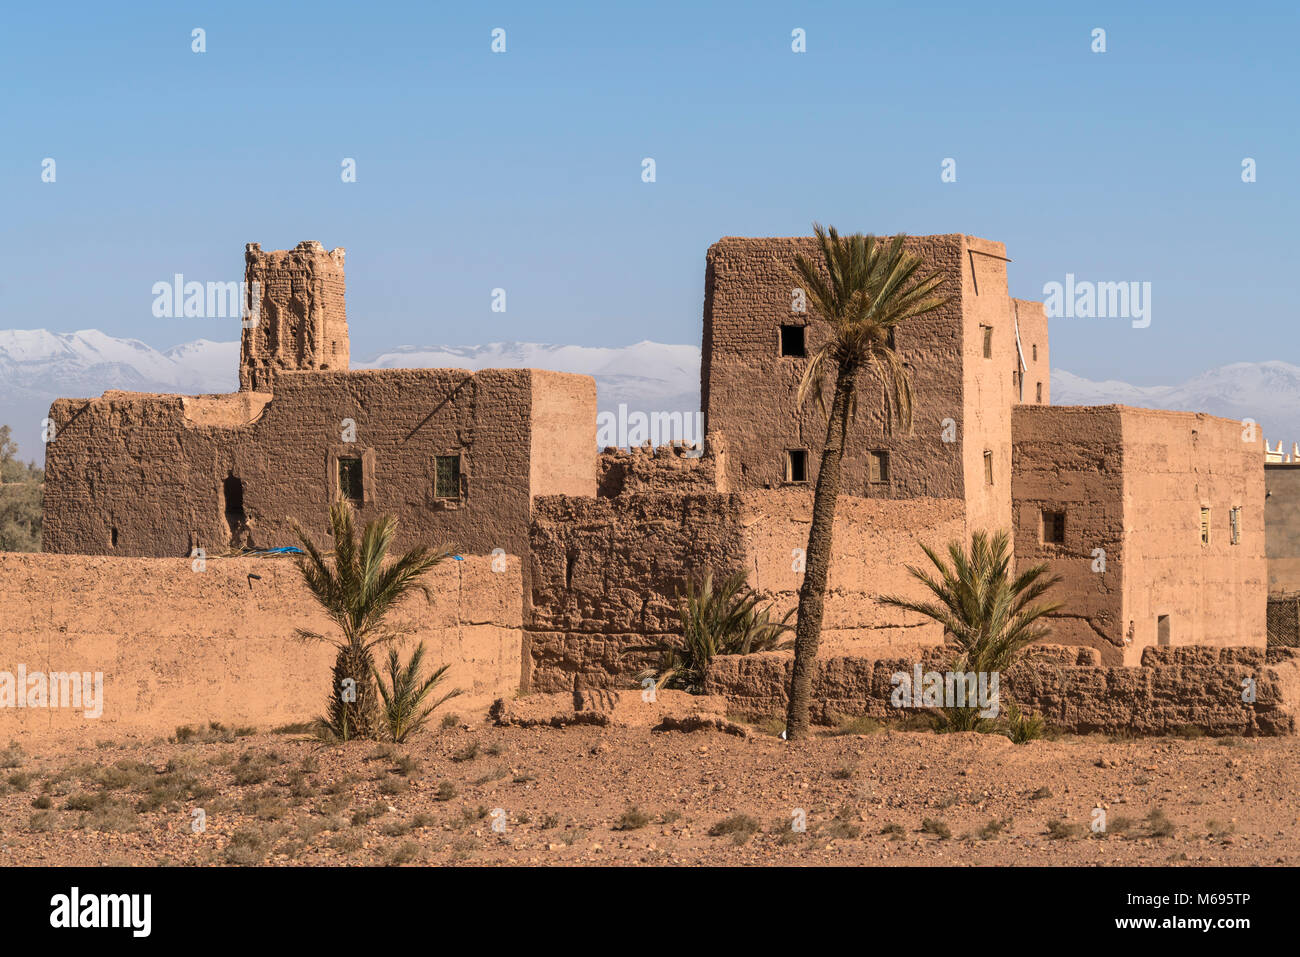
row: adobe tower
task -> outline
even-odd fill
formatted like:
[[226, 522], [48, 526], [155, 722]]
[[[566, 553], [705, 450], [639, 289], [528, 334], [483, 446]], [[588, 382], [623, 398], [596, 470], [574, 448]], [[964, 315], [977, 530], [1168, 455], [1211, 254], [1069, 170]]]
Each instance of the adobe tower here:
[[246, 318], [242, 332], [239, 377], [241, 391], [271, 392], [276, 370], [348, 370], [350, 353], [345, 306], [344, 249], [340, 247], [327, 252], [318, 241], [303, 241], [292, 250], [262, 251], [258, 243], [246, 244], [246, 294], [251, 298], [259, 296], [261, 307]]

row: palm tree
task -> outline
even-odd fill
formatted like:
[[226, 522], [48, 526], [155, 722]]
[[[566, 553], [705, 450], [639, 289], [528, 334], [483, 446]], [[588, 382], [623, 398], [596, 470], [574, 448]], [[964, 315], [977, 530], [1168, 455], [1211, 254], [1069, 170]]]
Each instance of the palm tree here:
[[372, 649], [399, 636], [383, 624], [388, 611], [415, 587], [429, 592], [418, 580], [451, 553], [420, 546], [387, 563], [387, 554], [398, 524], [393, 516], [384, 516], [366, 524], [358, 546], [353, 507], [341, 498], [330, 506], [330, 522], [334, 541], [332, 561], [327, 560], [296, 521], [291, 524], [306, 553], [295, 560], [306, 585], [342, 634], [335, 638], [298, 628], [298, 638], [331, 644], [337, 651], [333, 672], [333, 685], [324, 722], [339, 739], [376, 737], [376, 692]]
[[682, 632], [681, 642], [665, 642], [653, 647], [662, 654], [659, 666], [642, 672], [638, 679], [654, 678], [658, 687], [702, 693], [705, 673], [715, 655], [744, 655], [782, 648], [781, 636], [792, 629], [788, 623], [793, 613], [793, 608], [779, 620], [772, 620], [773, 607], [771, 603], [759, 610], [760, 596], [748, 586], [746, 573], [738, 570], [715, 587], [711, 571], [698, 583], [688, 580], [685, 599], [679, 609]]
[[432, 712], [449, 700], [462, 694], [463, 689], [452, 689], [428, 706], [424, 705], [425, 699], [444, 679], [451, 665], [445, 664], [438, 668], [427, 678], [421, 680], [421, 668], [425, 651], [425, 644], [421, 641], [404, 667], [401, 663], [396, 648], [389, 648], [388, 665], [389, 682], [388, 687], [379, 679], [378, 689], [383, 702], [382, 715], [385, 733], [395, 743], [403, 743], [410, 734], [424, 726]]
[[801, 254], [796, 259], [796, 281], [801, 282], [814, 315], [826, 322], [830, 338], [809, 360], [797, 392], [799, 405], [815, 394], [819, 408], [825, 413], [823, 381], [833, 371], [835, 386], [814, 493], [812, 520], [799, 599], [794, 658], [787, 718], [787, 736], [791, 741], [809, 735], [809, 697], [824, 613], [824, 602], [843, 455], [856, 409], [861, 372], [872, 372], [885, 386], [886, 406], [885, 427], [890, 428], [895, 417], [905, 430], [911, 428], [912, 395], [909, 374], [894, 346], [894, 330], [904, 321], [938, 310], [948, 299], [934, 294], [944, 278], [936, 271], [924, 271], [921, 258], [903, 249], [904, 236], [884, 240], [858, 234], [843, 238], [834, 229], [813, 225], [821, 250], [821, 261], [816, 263]]
[[[932, 547], [921, 546], [938, 575], [909, 565], [908, 572], [928, 589], [933, 599], [921, 601], [893, 596], [880, 597], [883, 603], [928, 617], [944, 626], [945, 636], [960, 649], [950, 669], [957, 672], [998, 673], [1006, 671], [1025, 647], [1046, 637], [1052, 629], [1040, 620], [1062, 608], [1061, 602], [1034, 603], [1062, 578], [1048, 575], [1047, 563], [1035, 565], [1013, 576], [1009, 534], [1001, 530], [992, 537], [980, 530], [972, 534], [969, 555], [957, 540], [948, 544], [949, 565]], [[955, 730], [973, 730], [978, 722], [978, 708], [953, 708], [947, 722]]]

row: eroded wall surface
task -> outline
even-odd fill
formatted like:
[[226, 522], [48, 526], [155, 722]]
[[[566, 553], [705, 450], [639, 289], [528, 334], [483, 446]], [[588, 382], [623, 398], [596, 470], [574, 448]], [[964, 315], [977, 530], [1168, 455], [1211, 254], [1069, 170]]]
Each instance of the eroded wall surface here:
[[[288, 559], [210, 559], [201, 572], [187, 559], [118, 558], [0, 553], [0, 671], [15, 676], [20, 665], [29, 673], [102, 672], [104, 687], [102, 717], [87, 719], [83, 709], [0, 707], [0, 728], [11, 730], [83, 730], [89, 739], [105, 726], [169, 733], [180, 725], [211, 721], [264, 727], [307, 720], [323, 713], [335, 653], [321, 644], [304, 644], [293, 636], [297, 627], [333, 635], [332, 626], [301, 583], [299, 572]], [[414, 643], [424, 640], [431, 665], [452, 664], [444, 690], [459, 686], [468, 694], [461, 707], [476, 707], [517, 688], [520, 666], [522, 611], [520, 561], [513, 556], [494, 564], [486, 556], [442, 563], [426, 578], [431, 598], [416, 591], [392, 611], [390, 625], [411, 632], [399, 649], [404, 660]]]
[[[682, 634], [678, 613], [688, 583], [711, 571], [716, 579], [742, 569], [777, 618], [796, 606], [811, 513], [812, 493], [804, 488], [721, 493], [627, 492], [615, 498], [548, 497], [537, 501], [532, 529], [532, 617], [528, 627], [532, 689], [552, 692], [584, 687], [630, 687], [639, 672], [660, 660], [655, 646]], [[925, 563], [920, 541], [940, 547], [963, 534], [962, 503], [953, 500], [871, 501], [846, 497], [839, 504], [824, 619], [823, 653], [923, 647], [941, 641], [941, 628], [926, 619], [879, 604], [878, 596], [888, 593], [920, 598], [922, 588], [908, 574], [904, 565]]]
[[262, 251], [258, 243], [247, 244], [245, 252], [245, 280], [250, 300], [254, 289], [260, 290], [260, 309], [255, 322], [250, 310], [241, 334], [240, 385], [241, 391], [273, 391], [276, 373], [287, 370], [347, 370], [351, 356], [345, 305], [345, 251], [341, 247], [328, 251], [318, 242], [306, 240], [292, 250]]
[[[1300, 659], [1291, 648], [1266, 652], [1260, 648], [1147, 648], [1136, 666], [1103, 666], [1092, 649], [1043, 648], [999, 678], [1001, 691], [1021, 708], [1043, 716], [1051, 727], [1075, 733], [1169, 734], [1191, 727], [1213, 735], [1275, 735], [1295, 733], [1300, 699]], [[911, 712], [893, 706], [894, 674], [913, 674], [918, 662], [924, 671], [946, 672], [955, 650], [937, 647], [922, 657], [833, 657], [818, 661], [812, 684], [811, 716], [815, 722], [832, 725], [861, 714], [885, 721], [898, 719]], [[785, 715], [792, 655], [777, 652], [747, 656], [718, 656], [706, 676], [706, 693], [725, 696], [732, 711], [754, 716]], [[1241, 700], [1244, 680], [1255, 682], [1256, 696], [1251, 703]]]

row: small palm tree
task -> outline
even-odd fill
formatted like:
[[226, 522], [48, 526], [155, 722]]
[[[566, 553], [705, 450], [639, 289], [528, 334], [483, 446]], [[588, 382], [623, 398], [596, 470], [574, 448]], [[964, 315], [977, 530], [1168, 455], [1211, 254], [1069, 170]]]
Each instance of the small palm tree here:
[[702, 693], [707, 668], [715, 655], [748, 654], [781, 648], [780, 636], [792, 629], [788, 623], [793, 614], [793, 608], [779, 621], [771, 620], [772, 605], [758, 609], [760, 597], [748, 586], [746, 572], [740, 571], [728, 576], [715, 591], [712, 573], [707, 571], [699, 585], [689, 580], [684, 603], [678, 608], [683, 633], [681, 642], [663, 643], [655, 647], [662, 655], [658, 668], [641, 672], [638, 679], [655, 678], [656, 687], [684, 690], [693, 693]]
[[330, 522], [334, 541], [332, 559], [328, 561], [296, 521], [291, 524], [306, 553], [295, 560], [306, 585], [342, 633], [336, 638], [298, 628], [298, 638], [330, 644], [337, 650], [332, 689], [323, 723], [340, 739], [376, 737], [376, 695], [372, 649], [399, 636], [383, 624], [386, 614], [415, 587], [429, 592], [418, 580], [451, 553], [420, 546], [388, 563], [387, 555], [398, 524], [393, 516], [384, 516], [366, 524], [358, 545], [355, 527], [355, 514], [350, 503], [340, 498], [330, 506]]
[[[915, 600], [891, 595], [879, 598], [884, 604], [918, 613], [943, 625], [946, 637], [960, 649], [950, 668], [955, 672], [1000, 673], [1008, 670], [1025, 647], [1048, 636], [1052, 630], [1042, 619], [1063, 607], [1060, 602], [1035, 603], [1062, 578], [1048, 575], [1047, 563], [1037, 564], [1014, 576], [1009, 534], [1001, 530], [991, 538], [983, 531], [973, 532], [968, 554], [960, 541], [948, 545], [949, 565], [932, 547], [921, 546], [938, 575], [909, 565], [907, 571], [931, 593], [932, 600]], [[979, 708], [952, 708], [946, 718], [953, 730], [973, 730], [979, 723]]]
[[436, 669], [428, 678], [420, 680], [425, 648], [421, 641], [404, 667], [401, 663], [396, 648], [389, 648], [388, 665], [389, 682], [387, 688], [380, 675], [376, 672], [379, 693], [382, 699], [382, 719], [387, 737], [395, 743], [403, 743], [408, 735], [424, 726], [432, 712], [449, 700], [463, 693], [462, 689], [453, 689], [425, 707], [425, 699], [444, 679], [450, 665], [444, 665]]
[[835, 385], [815, 487], [811, 526], [800, 593], [787, 721], [787, 737], [793, 741], [810, 734], [809, 702], [822, 625], [836, 505], [840, 489], [841, 465], [856, 407], [862, 372], [874, 374], [886, 386], [886, 428], [896, 419], [906, 430], [911, 428], [912, 394], [908, 372], [894, 346], [894, 331], [902, 322], [937, 310], [948, 300], [934, 294], [944, 278], [937, 272], [924, 270], [921, 258], [905, 250], [901, 234], [888, 241], [860, 234], [842, 238], [835, 229], [813, 224], [821, 250], [820, 263], [798, 255], [795, 280], [802, 284], [814, 315], [828, 325], [829, 339], [808, 361], [796, 397], [801, 405], [812, 394], [824, 413], [824, 379], [833, 372]]

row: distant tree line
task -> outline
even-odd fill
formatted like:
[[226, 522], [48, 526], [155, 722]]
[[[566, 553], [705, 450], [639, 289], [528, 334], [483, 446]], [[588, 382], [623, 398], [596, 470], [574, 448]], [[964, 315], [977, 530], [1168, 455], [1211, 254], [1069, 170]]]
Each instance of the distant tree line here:
[[16, 551], [33, 552], [41, 550], [42, 504], [44, 471], [33, 462], [24, 463], [18, 457], [18, 445], [11, 439], [11, 427], [3, 424], [0, 428], [0, 551]]

